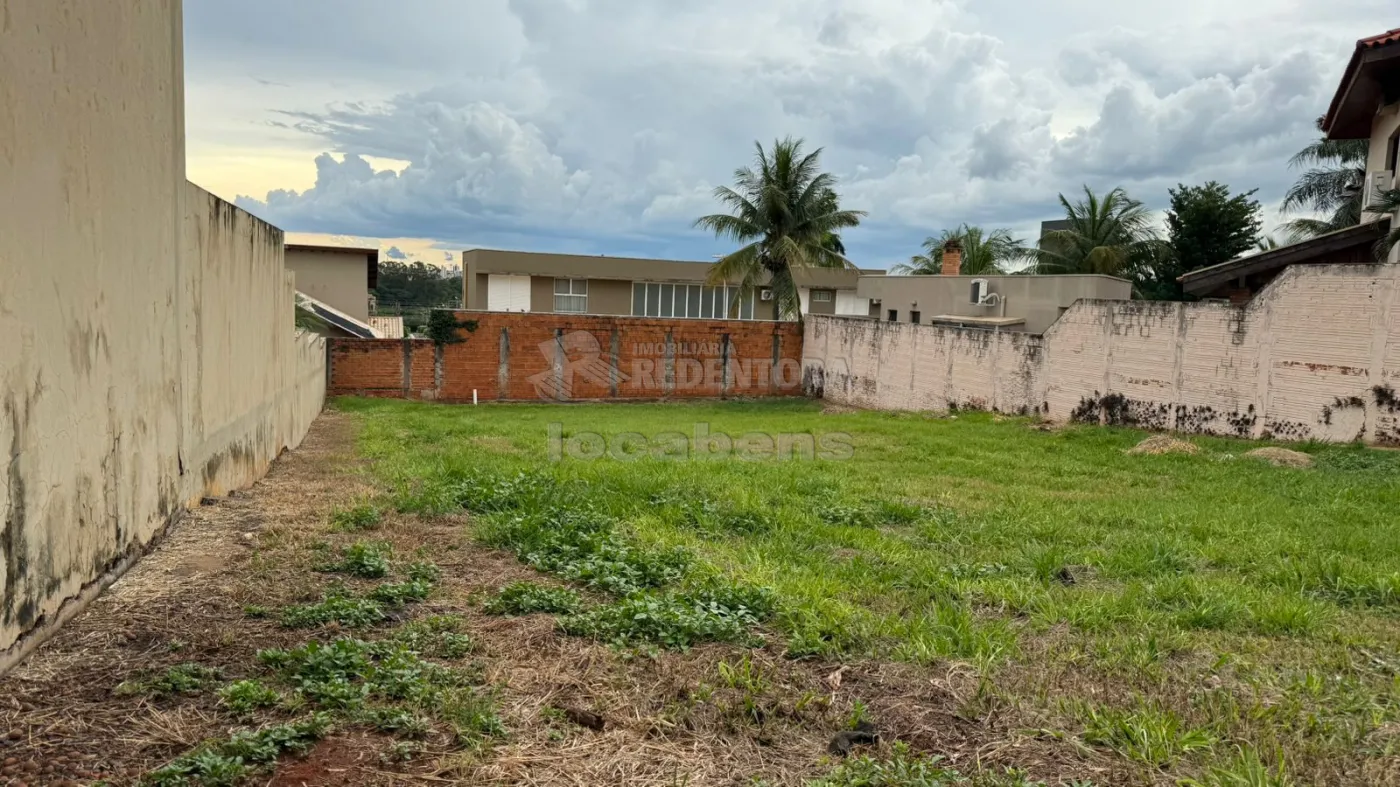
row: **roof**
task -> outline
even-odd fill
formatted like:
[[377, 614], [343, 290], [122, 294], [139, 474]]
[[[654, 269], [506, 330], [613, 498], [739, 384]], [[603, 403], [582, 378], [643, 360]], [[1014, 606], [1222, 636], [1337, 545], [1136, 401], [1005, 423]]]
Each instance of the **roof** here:
[[1178, 278], [1186, 292], [1195, 295], [1207, 293], [1231, 281], [1253, 275], [1273, 272], [1295, 264], [1330, 264], [1336, 262], [1335, 253], [1354, 249], [1371, 247], [1389, 231], [1390, 219], [1383, 219], [1322, 235], [1308, 240], [1208, 267], [1194, 270]]
[[404, 321], [402, 316], [370, 316], [369, 325], [381, 339], [399, 339], [404, 338]]
[[318, 300], [298, 291], [296, 295], [296, 302], [297, 308], [306, 310], [326, 323], [350, 334], [355, 337], [369, 339], [380, 338], [372, 327]]
[[1371, 131], [1371, 120], [1378, 105], [1386, 103], [1381, 78], [1400, 79], [1400, 27], [1383, 33], [1359, 40], [1323, 121], [1323, 129], [1330, 139], [1356, 139], [1369, 138]]

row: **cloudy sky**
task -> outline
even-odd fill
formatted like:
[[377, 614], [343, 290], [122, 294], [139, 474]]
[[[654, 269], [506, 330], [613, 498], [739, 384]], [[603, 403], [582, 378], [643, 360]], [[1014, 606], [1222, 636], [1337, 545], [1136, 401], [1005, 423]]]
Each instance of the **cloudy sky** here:
[[1057, 217], [1056, 193], [1123, 186], [1154, 208], [1165, 206], [1168, 186], [1214, 179], [1258, 193], [1271, 212], [1291, 178], [1286, 159], [1313, 136], [1356, 39], [1400, 25], [1391, 0], [1183, 0], [1137, 4], [1112, 0], [556, 0], [185, 0], [189, 178], [290, 231], [376, 238], [410, 256], [442, 263], [449, 253], [474, 246], [705, 260], [729, 248], [691, 228], [695, 217], [716, 209], [710, 192], [750, 159], [754, 142], [791, 134], [825, 149], [824, 165], [841, 179], [844, 204], [871, 214], [846, 240], [853, 260], [863, 267], [884, 267], [907, 258], [928, 234], [965, 222], [1012, 229], [1031, 238], [1042, 219]]

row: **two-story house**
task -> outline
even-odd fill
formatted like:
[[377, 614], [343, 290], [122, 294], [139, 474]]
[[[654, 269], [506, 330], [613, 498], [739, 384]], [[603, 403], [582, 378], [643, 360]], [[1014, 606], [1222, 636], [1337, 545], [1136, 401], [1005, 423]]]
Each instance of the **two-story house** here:
[[[1328, 140], [1369, 140], [1369, 151], [1363, 187], [1365, 205], [1374, 205], [1383, 193], [1400, 187], [1400, 179], [1396, 178], [1400, 155], [1400, 28], [1358, 41], [1322, 124]], [[1387, 213], [1365, 212], [1361, 224], [1296, 243], [1189, 272], [1180, 278], [1185, 292], [1203, 298], [1227, 298], [1236, 303], [1247, 301], [1289, 266], [1376, 262], [1388, 234], [1400, 219]], [[1400, 262], [1400, 245], [1379, 256], [1391, 262]]]

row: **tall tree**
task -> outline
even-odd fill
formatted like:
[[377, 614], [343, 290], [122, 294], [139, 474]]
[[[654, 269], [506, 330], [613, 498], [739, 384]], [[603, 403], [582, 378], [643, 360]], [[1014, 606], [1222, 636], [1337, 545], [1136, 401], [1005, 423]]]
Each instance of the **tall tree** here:
[[[1361, 219], [1369, 142], [1365, 140], [1328, 140], [1325, 135], [1293, 156], [1289, 167], [1306, 169], [1285, 195], [1283, 206], [1285, 212], [1305, 211], [1321, 214], [1321, 218], [1302, 217], [1286, 223], [1284, 228], [1292, 243], [1356, 225]], [[1319, 118], [1316, 125], [1321, 132], [1324, 120]]]
[[1033, 252], [1019, 240], [1015, 239], [1007, 229], [996, 229], [988, 233], [980, 227], [964, 224], [955, 229], [943, 231], [940, 235], [926, 238], [923, 244], [924, 253], [911, 257], [909, 263], [894, 266], [891, 272], [906, 275], [934, 275], [942, 273], [943, 252], [949, 241], [959, 241], [962, 249], [961, 275], [992, 275], [1008, 273], [1019, 263], [1030, 260]]
[[1061, 193], [1059, 197], [1069, 225], [1066, 229], [1048, 232], [1041, 239], [1036, 250], [1034, 272], [1065, 274], [1103, 274], [1131, 278], [1138, 269], [1149, 264], [1163, 253], [1164, 245], [1157, 236], [1151, 214], [1139, 201], [1133, 199], [1121, 188], [1116, 188], [1101, 197], [1085, 186], [1083, 199], [1072, 203]]
[[1170, 254], [1156, 255], [1136, 271], [1137, 292], [1144, 298], [1159, 300], [1185, 300], [1186, 296], [1177, 278], [1190, 271], [1225, 262], [1257, 247], [1262, 224], [1260, 203], [1252, 198], [1254, 190], [1232, 196], [1227, 185], [1212, 181], [1200, 186], [1179, 185], [1169, 191], [1171, 205], [1167, 218]]
[[805, 154], [802, 140], [789, 137], [775, 142], [768, 152], [757, 142], [754, 164], [736, 170], [734, 187], [718, 187], [714, 195], [731, 212], [704, 216], [695, 225], [713, 231], [716, 236], [743, 244], [739, 249], [718, 260], [708, 275], [711, 284], [736, 284], [746, 293], [761, 285], [771, 287], [780, 319], [801, 319], [800, 300], [792, 270], [799, 268], [855, 268], [840, 249], [839, 231], [857, 226], [865, 212], [840, 209], [835, 176], [819, 171], [821, 149]]

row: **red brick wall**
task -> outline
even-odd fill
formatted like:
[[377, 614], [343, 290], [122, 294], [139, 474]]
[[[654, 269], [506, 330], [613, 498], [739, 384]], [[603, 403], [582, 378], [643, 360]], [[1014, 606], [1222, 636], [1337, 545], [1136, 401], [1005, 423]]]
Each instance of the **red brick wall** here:
[[618, 399], [708, 398], [731, 396], [801, 396], [802, 331], [793, 323], [471, 312], [456, 312], [459, 321], [475, 320], [477, 330], [458, 332], [466, 341], [444, 346], [439, 355], [431, 341], [334, 339], [330, 351], [330, 394], [377, 396], [455, 402], [471, 402], [474, 389], [481, 401], [595, 400]]

